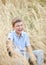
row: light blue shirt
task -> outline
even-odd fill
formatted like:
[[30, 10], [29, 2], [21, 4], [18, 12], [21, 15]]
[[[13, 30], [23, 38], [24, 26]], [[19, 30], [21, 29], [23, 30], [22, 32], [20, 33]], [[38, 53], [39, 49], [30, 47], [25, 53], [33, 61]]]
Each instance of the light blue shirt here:
[[12, 39], [10, 40], [13, 41], [14, 46], [16, 46], [20, 49], [18, 50], [24, 50], [25, 48], [26, 47], [30, 45], [30, 43], [28, 35], [26, 32], [22, 32], [21, 36], [18, 36], [15, 31], [13, 31], [8, 34], [8, 38]]

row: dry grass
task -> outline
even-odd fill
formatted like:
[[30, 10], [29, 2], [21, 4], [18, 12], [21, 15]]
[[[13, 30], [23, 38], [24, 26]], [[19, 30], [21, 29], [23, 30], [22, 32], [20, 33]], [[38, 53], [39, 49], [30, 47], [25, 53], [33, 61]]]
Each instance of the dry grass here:
[[[44, 52], [45, 58], [46, 60], [46, 49], [45, 51], [46, 47], [46, 1], [45, 4], [42, 2], [38, 0], [37, 1], [35, 0], [18, 0], [20, 1], [16, 0], [0, 0], [0, 65], [14, 65], [15, 64], [16, 65], [19, 65], [20, 62], [19, 62], [18, 61], [21, 61], [19, 59], [19, 57], [15, 62], [15, 59], [14, 58], [10, 58], [8, 55], [6, 48], [6, 42], [8, 33], [11, 31], [12, 27], [11, 26], [11, 22], [14, 17], [19, 17], [23, 19], [25, 25], [25, 29], [28, 33], [30, 37], [31, 41], [31, 42], [33, 49], [42, 49]], [[26, 64], [28, 63], [24, 64], [22, 65], [28, 65]], [[23, 63], [23, 60], [22, 61]]]

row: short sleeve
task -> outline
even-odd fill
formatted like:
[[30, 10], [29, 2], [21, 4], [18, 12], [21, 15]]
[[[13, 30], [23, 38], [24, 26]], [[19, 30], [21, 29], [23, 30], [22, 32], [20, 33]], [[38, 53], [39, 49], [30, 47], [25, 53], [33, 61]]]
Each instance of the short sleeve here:
[[13, 40], [13, 33], [11, 31], [8, 35], [8, 40], [9, 38], [12, 42]]
[[26, 39], [25, 44], [26, 48], [28, 46], [30, 46], [30, 42], [28, 34], [26, 34]]

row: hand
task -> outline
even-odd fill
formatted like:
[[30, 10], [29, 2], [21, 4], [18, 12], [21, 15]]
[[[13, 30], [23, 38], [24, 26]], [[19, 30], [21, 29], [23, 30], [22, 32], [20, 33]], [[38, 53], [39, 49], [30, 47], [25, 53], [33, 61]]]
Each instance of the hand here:
[[37, 62], [35, 61], [33, 61], [33, 65], [37, 65]]
[[32, 65], [37, 65], [37, 61], [35, 60], [29, 59], [29, 63]]

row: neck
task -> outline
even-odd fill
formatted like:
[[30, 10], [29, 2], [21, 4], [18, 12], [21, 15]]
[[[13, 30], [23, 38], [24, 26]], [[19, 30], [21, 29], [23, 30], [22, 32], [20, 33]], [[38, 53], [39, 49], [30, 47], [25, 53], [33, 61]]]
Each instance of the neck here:
[[21, 34], [16, 32], [17, 35], [20, 36], [21, 36]]

